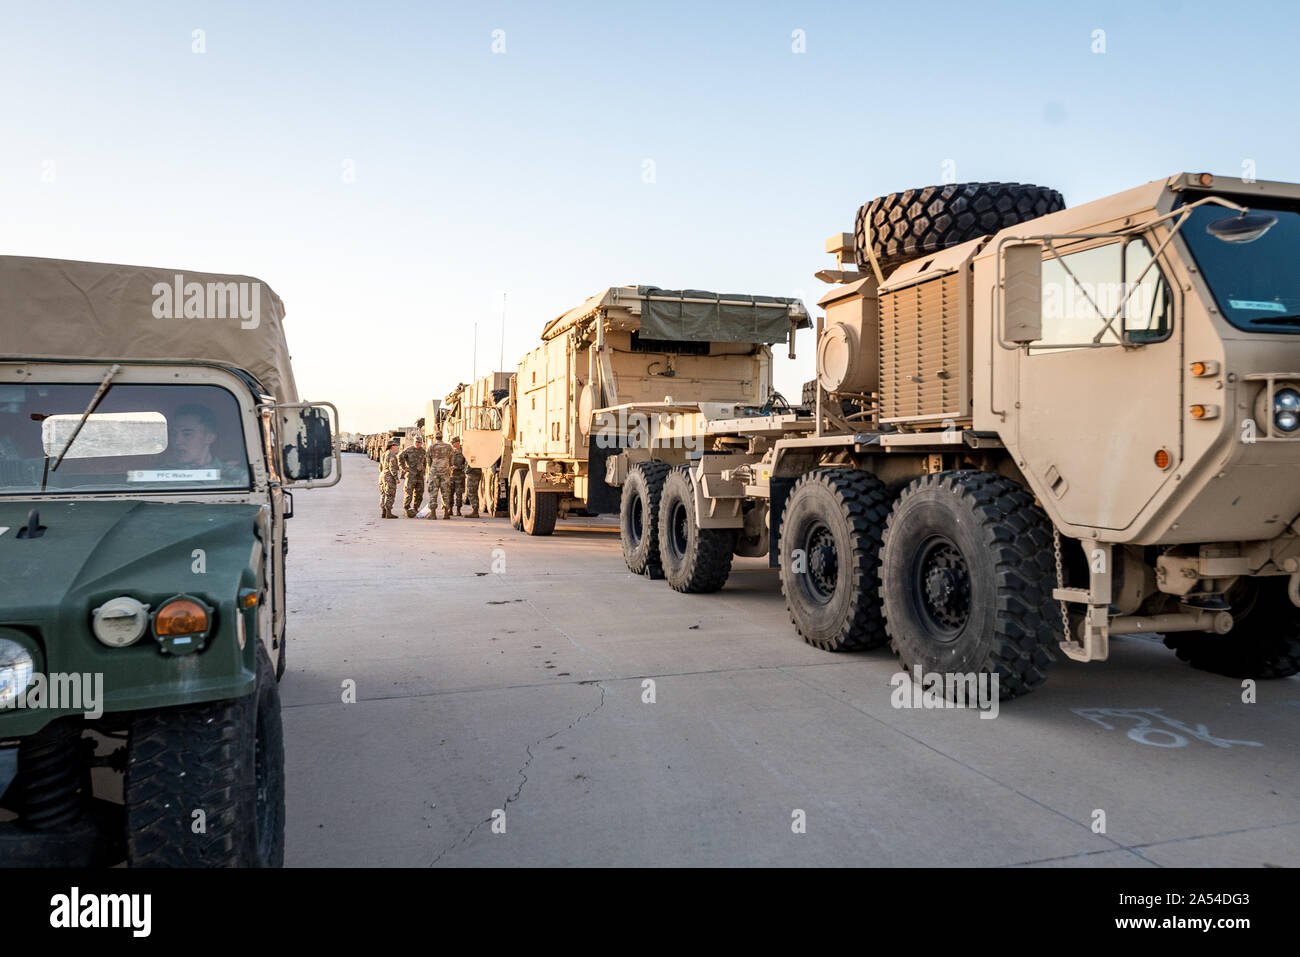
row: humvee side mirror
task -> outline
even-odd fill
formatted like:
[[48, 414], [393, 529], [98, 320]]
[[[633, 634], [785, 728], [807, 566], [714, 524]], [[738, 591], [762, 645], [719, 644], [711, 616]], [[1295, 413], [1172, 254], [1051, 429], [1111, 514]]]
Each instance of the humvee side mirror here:
[[332, 404], [297, 403], [276, 405], [275, 412], [280, 471], [286, 483], [306, 487], [335, 485], [341, 478], [340, 452], [334, 441], [331, 414], [337, 422], [337, 411]]
[[1042, 244], [1035, 242], [1017, 242], [1004, 245], [1001, 250], [1003, 279], [1002, 300], [1002, 334], [1005, 341], [1025, 346], [1041, 339], [1043, 335], [1042, 310]]

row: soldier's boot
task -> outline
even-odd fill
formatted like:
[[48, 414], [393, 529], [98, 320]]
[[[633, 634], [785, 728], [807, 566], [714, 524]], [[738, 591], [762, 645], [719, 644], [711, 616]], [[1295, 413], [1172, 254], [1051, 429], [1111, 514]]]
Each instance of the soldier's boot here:
[[443, 519], [451, 519], [451, 511], [449, 507], [444, 507], [443, 514]]
[[480, 513], [479, 509], [477, 505], [475, 505], [472, 510], [470, 517], [476, 518], [480, 517]]
[[384, 506], [382, 512], [382, 518], [387, 519], [395, 518], [396, 516], [392, 512], [390, 506]]
[[410, 518], [414, 518], [416, 514], [414, 510], [410, 508], [406, 508], [405, 513], [406, 517]]
[[437, 515], [437, 510], [436, 506], [431, 506], [428, 514], [425, 519], [432, 520], [436, 520], [438, 516]]

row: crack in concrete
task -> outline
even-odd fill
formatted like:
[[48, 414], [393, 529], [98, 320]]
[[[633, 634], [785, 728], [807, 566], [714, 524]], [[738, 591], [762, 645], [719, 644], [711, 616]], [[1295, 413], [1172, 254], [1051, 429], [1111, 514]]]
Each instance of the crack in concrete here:
[[[595, 707], [576, 718], [565, 727], [542, 737], [526, 746], [526, 760], [516, 773], [522, 779], [512, 795], [507, 797], [503, 805], [503, 809], [519, 799], [528, 780], [527, 771], [535, 757], [533, 749], [550, 740], [572, 729], [601, 709], [605, 705], [607, 690], [602, 682], [594, 682], [601, 692], [600, 700]], [[443, 857], [468, 841], [478, 829], [492, 821], [492, 815], [475, 823], [463, 837], [437, 854], [429, 866], [436, 866]]]

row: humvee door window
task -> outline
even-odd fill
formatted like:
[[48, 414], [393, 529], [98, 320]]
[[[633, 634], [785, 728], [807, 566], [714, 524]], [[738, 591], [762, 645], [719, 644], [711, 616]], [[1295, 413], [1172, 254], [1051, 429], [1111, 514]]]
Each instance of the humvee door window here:
[[[1300, 333], [1300, 273], [1294, 266], [1300, 252], [1300, 212], [1276, 203], [1265, 210], [1277, 217], [1277, 222], [1256, 238], [1246, 241], [1224, 241], [1206, 230], [1210, 224], [1232, 216], [1233, 212], [1213, 203], [1193, 209], [1180, 234], [1190, 248], [1194, 258], [1217, 303], [1220, 313], [1235, 327], [1251, 332]], [[1265, 212], [1262, 207], [1251, 211]]]
[[[137, 494], [247, 489], [250, 481], [244, 430], [239, 405], [229, 392], [216, 386], [116, 384], [76, 430], [99, 383], [6, 385], [0, 392], [0, 495], [127, 493]], [[57, 471], [48, 467], [76, 431]]]
[[1141, 238], [1122, 242], [1112, 242], [1081, 251], [1061, 254], [1059, 258], [1048, 252], [1042, 267], [1043, 335], [1030, 349], [1031, 353], [1120, 344], [1125, 331], [1129, 342], [1152, 342], [1166, 337], [1170, 328], [1169, 291], [1157, 266], [1146, 269], [1152, 258], [1150, 248]]

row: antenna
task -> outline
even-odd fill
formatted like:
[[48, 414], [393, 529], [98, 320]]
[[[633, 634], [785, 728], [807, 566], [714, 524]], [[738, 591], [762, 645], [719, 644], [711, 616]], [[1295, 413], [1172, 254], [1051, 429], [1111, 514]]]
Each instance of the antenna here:
[[474, 324], [473, 350], [472, 371], [472, 383], [477, 381], [476, 367], [477, 353], [477, 321]]
[[504, 371], [504, 344], [505, 330], [506, 308], [506, 299], [507, 293], [503, 290], [502, 297], [501, 339], [498, 370]]

